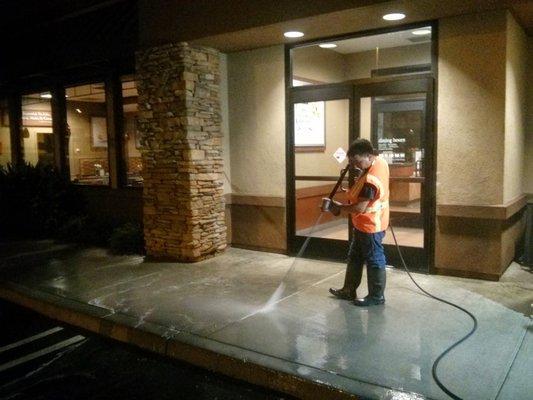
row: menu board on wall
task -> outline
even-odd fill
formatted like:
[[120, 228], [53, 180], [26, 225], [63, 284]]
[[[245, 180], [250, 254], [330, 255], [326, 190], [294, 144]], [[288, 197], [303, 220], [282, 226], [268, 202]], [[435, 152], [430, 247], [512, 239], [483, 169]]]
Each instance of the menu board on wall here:
[[325, 104], [322, 100], [318, 102], [300, 103], [295, 104], [294, 113], [294, 146], [325, 146]]
[[34, 110], [22, 110], [22, 126], [37, 126], [41, 127], [46, 126], [52, 126], [52, 115], [50, 111]]

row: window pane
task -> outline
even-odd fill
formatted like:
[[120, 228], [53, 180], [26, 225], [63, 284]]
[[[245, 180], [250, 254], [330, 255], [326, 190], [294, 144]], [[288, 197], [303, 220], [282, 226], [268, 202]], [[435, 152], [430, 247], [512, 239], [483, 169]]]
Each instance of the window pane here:
[[[343, 240], [348, 240], [348, 227], [345, 216], [336, 217], [329, 213], [321, 213], [320, 208], [323, 198], [328, 196], [334, 187], [342, 169], [347, 164], [342, 155], [349, 147], [349, 112], [350, 102], [346, 99], [294, 104], [294, 116], [295, 186], [296, 193], [295, 204], [295, 234], [301, 236], [307, 236]], [[344, 193], [340, 189], [334, 199], [343, 202], [347, 201]]]
[[67, 119], [69, 140], [68, 145], [68, 150], [71, 180], [76, 183], [91, 185], [109, 185], [109, 177], [108, 145], [107, 122], [107, 113], [104, 83], [94, 83], [80, 86], [66, 88]]
[[141, 146], [139, 134], [137, 130], [138, 104], [138, 98], [136, 81], [129, 77], [124, 77], [122, 84], [123, 110], [124, 119], [125, 147], [125, 153], [127, 168], [127, 182], [128, 186], [142, 186], [143, 181], [142, 174], [142, 164], [141, 155], [139, 150]]
[[22, 147], [24, 160], [32, 164], [54, 165], [54, 141], [52, 124], [51, 95], [48, 91], [43, 93], [36, 93], [22, 96], [22, 120], [21, 125]]
[[0, 166], [6, 166], [11, 160], [10, 132], [9, 115], [8, 107], [8, 103], [6, 99], [0, 99]]
[[383, 34], [321, 43], [293, 49], [293, 86], [330, 83], [381, 76], [413, 74], [429, 72], [431, 64], [431, 27], [424, 27]]
[[[424, 188], [423, 170], [426, 110], [425, 109], [426, 97], [425, 93], [414, 93], [407, 95], [381, 96], [361, 99], [360, 108], [360, 136], [372, 141], [373, 146], [377, 148], [382, 157], [388, 162], [390, 170], [390, 203], [391, 219], [398, 242], [402, 246], [424, 248], [424, 211], [422, 207], [422, 196]], [[392, 234], [386, 234], [384, 244], [394, 244]]]

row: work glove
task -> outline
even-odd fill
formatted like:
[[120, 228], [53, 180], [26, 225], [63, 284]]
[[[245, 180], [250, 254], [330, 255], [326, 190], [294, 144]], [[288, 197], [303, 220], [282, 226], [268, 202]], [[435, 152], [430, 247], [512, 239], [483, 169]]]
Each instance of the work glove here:
[[336, 201], [329, 198], [324, 198], [322, 199], [321, 210], [323, 211], [327, 211], [331, 213], [335, 216], [339, 216], [341, 209], [341, 203]]

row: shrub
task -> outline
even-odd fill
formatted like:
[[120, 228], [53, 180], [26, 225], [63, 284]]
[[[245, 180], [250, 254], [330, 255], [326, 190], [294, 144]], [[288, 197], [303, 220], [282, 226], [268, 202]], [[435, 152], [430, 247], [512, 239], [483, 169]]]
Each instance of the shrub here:
[[5, 167], [0, 167], [0, 229], [0, 238], [17, 238], [31, 239], [47, 237], [53, 237], [63, 224], [75, 217], [83, 215], [84, 209], [84, 200], [74, 186], [70, 183], [68, 178], [58, 173], [53, 167], [39, 164], [35, 165], [25, 163], [17, 166], [9, 164]]

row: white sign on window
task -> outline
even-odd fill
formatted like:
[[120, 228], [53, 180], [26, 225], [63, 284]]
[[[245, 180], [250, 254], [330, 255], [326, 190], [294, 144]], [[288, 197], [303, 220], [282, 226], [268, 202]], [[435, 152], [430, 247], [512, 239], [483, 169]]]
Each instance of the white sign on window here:
[[346, 153], [343, 148], [339, 147], [334, 153], [333, 156], [338, 162], [339, 164], [343, 162], [346, 158]]
[[295, 146], [325, 146], [325, 104], [322, 100], [318, 102], [300, 103], [295, 104], [294, 111], [294, 128], [294, 141]]

